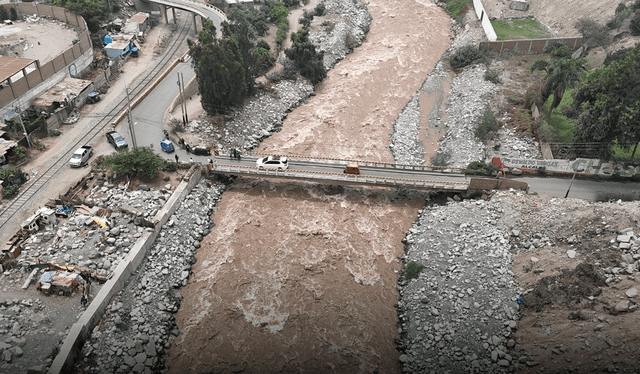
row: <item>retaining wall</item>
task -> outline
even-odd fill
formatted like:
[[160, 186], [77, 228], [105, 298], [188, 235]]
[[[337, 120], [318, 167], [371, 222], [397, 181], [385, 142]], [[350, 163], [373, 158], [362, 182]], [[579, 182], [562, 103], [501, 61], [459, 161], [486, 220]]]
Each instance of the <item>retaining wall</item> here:
[[62, 8], [30, 2], [23, 3], [1, 4], [8, 10], [14, 6], [19, 14], [36, 15], [42, 17], [51, 17], [67, 23], [79, 29], [78, 42], [51, 60], [40, 66], [40, 72], [36, 71], [29, 72], [26, 76], [12, 82], [13, 91], [7, 86], [0, 90], [0, 108], [11, 108], [15, 107], [24, 108], [30, 106], [32, 100], [48, 90], [67, 76], [78, 77], [88, 69], [93, 61], [93, 48], [88, 29], [83, 18]]
[[181, 182], [165, 205], [153, 218], [154, 228], [144, 232], [124, 259], [119, 263], [110, 280], [105, 283], [86, 310], [75, 324], [71, 328], [49, 370], [49, 374], [55, 374], [73, 372], [73, 367], [85, 341], [89, 338], [92, 331], [102, 317], [113, 296], [122, 290], [131, 276], [142, 262], [148, 249], [152, 246], [161, 228], [175, 211], [195, 185], [201, 180], [202, 174], [201, 167], [197, 166], [191, 170], [192, 173], [188, 181]]
[[477, 16], [480, 21], [486, 36], [489, 41], [497, 41], [497, 36], [489, 19], [489, 17], [484, 8], [482, 4], [481, 0], [473, 0], [473, 5]]
[[[183, 94], [185, 98], [189, 97], [198, 93], [199, 93], [197, 80], [195, 74], [185, 86], [184, 92]], [[178, 105], [180, 105], [183, 101], [181, 95], [178, 93], [171, 103], [168, 107], [165, 116], [169, 113], [172, 113]]]
[[482, 49], [500, 53], [504, 51], [517, 52], [528, 54], [534, 54], [543, 53], [544, 48], [550, 44], [559, 43], [565, 43], [574, 51], [581, 47], [583, 38], [581, 37], [568, 37], [566, 38], [532, 39], [497, 41], [485, 41], [479, 43], [479, 48]]
[[631, 178], [640, 175], [640, 166], [636, 166], [632, 164], [612, 161], [605, 161], [598, 159], [589, 159], [579, 158], [574, 160], [558, 159], [545, 160], [535, 159], [520, 159], [501, 157], [495, 157], [492, 161], [497, 167], [515, 168], [527, 173], [537, 173], [542, 170], [547, 174], [574, 174], [606, 177], [618, 176]]

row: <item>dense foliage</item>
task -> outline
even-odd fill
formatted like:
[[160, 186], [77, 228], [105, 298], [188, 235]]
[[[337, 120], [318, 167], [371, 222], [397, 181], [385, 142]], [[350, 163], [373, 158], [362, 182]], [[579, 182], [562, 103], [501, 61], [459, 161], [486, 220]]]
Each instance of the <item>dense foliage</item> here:
[[616, 143], [626, 150], [640, 141], [640, 43], [633, 48], [628, 50], [623, 58], [616, 59], [598, 69], [589, 72], [581, 83], [574, 91], [574, 102], [566, 114], [576, 119], [577, 133], [579, 139], [584, 142], [602, 142], [609, 145], [602, 149], [600, 157], [608, 157], [611, 153], [611, 147]]
[[452, 68], [456, 71], [458, 71], [467, 66], [475, 63], [484, 62], [487, 56], [487, 52], [481, 50], [476, 47], [470, 45], [460, 49], [448, 60]]
[[[247, 40], [238, 41], [235, 37], [227, 35], [219, 40], [215, 37], [216, 29], [212, 22], [204, 19], [202, 28], [199, 32], [197, 43], [188, 39], [189, 52], [193, 59], [193, 64], [197, 79], [203, 109], [209, 114], [224, 113], [232, 106], [240, 104], [249, 93], [252, 84], [251, 67], [249, 73], [245, 67], [241, 48]], [[225, 25], [225, 34], [232, 32], [230, 26]]]
[[314, 84], [318, 83], [325, 79], [327, 74], [323, 64], [323, 54], [317, 52], [315, 48], [308, 38], [308, 32], [306, 29], [302, 29], [291, 35], [292, 47], [285, 51], [285, 55], [294, 62], [299, 71], [302, 76], [308, 79]]
[[4, 170], [0, 170], [0, 180], [3, 181], [2, 186], [2, 192], [5, 197], [9, 198], [15, 196], [19, 190], [19, 187], [27, 181], [27, 175], [23, 173], [20, 169], [14, 168]]
[[544, 103], [553, 93], [553, 101], [550, 106], [549, 113], [559, 105], [566, 89], [572, 87], [578, 82], [585, 72], [584, 64], [587, 62], [583, 59], [571, 59], [572, 51], [567, 45], [554, 44], [545, 48], [544, 52], [550, 54], [550, 60], [538, 60], [531, 66], [531, 71], [542, 70], [546, 72], [545, 82], [541, 91], [541, 102]]
[[97, 32], [100, 28], [101, 21], [108, 19], [110, 11], [117, 11], [119, 8], [116, 1], [112, 6], [110, 1], [96, 0], [50, 0], [50, 4], [68, 9], [74, 13], [82, 16], [85, 20], [90, 31], [93, 33]]
[[132, 176], [136, 176], [140, 178], [154, 178], [163, 164], [162, 158], [154, 153], [152, 149], [143, 147], [125, 151], [107, 156], [100, 162], [100, 167], [108, 168], [115, 173], [116, 177]]

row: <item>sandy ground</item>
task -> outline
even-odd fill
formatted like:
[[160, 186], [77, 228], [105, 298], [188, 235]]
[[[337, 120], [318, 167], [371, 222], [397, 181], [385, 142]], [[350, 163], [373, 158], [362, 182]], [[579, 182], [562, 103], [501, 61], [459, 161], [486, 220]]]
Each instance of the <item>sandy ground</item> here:
[[42, 18], [35, 22], [21, 21], [17, 21], [12, 25], [0, 24], [0, 47], [2, 50], [0, 54], [9, 56], [20, 57], [30, 59], [39, 59], [41, 65], [46, 63], [54, 58], [73, 45], [72, 41], [78, 38], [78, 34], [70, 25], [56, 20], [51, 20]]
[[[388, 373], [399, 372], [398, 356], [393, 339], [397, 338], [396, 285], [403, 245], [401, 241], [423, 203], [423, 195], [400, 196], [396, 191], [356, 189], [334, 189], [314, 185], [281, 183], [240, 178], [224, 195], [213, 218], [216, 226], [199, 249], [194, 281], [180, 291], [185, 300], [175, 318], [182, 332], [170, 350], [167, 362], [172, 373], [188, 370], [194, 372], [373, 372]], [[442, 10], [429, 2], [396, 1], [370, 1], [373, 22], [365, 43], [332, 71], [309, 103], [292, 111], [284, 123], [282, 131], [273, 135], [259, 148], [297, 154], [363, 158], [386, 161], [392, 160], [388, 147], [393, 121], [427, 76], [449, 44], [449, 18]]]

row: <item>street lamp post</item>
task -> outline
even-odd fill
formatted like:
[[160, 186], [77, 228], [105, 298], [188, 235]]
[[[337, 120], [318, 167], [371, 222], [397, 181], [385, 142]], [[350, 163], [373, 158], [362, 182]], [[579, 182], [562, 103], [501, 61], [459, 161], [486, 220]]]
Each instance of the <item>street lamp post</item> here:
[[569, 194], [570, 190], [570, 189], [575, 178], [577, 172], [582, 172], [586, 169], [575, 169], [572, 177], [569, 186], [565, 195], [565, 198], [567, 198]]

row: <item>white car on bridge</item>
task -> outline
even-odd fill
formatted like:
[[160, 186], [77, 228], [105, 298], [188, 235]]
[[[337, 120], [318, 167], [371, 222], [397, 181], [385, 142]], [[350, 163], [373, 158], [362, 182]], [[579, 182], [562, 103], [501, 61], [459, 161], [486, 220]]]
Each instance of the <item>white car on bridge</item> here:
[[278, 156], [269, 156], [267, 157], [259, 158], [256, 162], [256, 166], [260, 169], [267, 169], [286, 170], [288, 167], [288, 160], [286, 157]]

